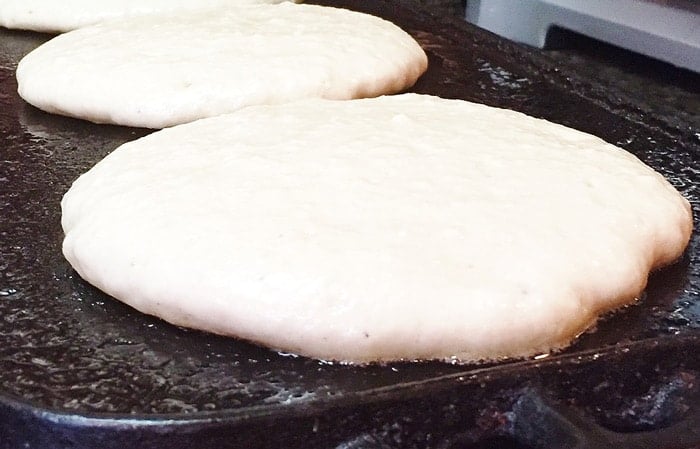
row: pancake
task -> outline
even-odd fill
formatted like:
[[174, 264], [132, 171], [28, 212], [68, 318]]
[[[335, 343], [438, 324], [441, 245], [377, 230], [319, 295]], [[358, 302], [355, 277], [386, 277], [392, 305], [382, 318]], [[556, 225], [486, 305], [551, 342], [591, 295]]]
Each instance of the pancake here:
[[228, 7], [239, 5], [265, 3], [278, 3], [285, 0], [63, 0], [59, 1], [51, 0], [3, 0], [0, 4], [0, 26], [13, 29], [21, 29], [52, 33], [61, 33], [101, 22], [105, 20], [148, 14], [168, 13], [177, 11], [190, 12], [209, 8]]
[[326, 360], [359, 363], [433, 359], [466, 362], [530, 356], [566, 346], [607, 311], [635, 301], [644, 289], [649, 272], [680, 257], [692, 233], [691, 205], [664, 178], [629, 153], [594, 136], [515, 112], [457, 100], [407, 94], [341, 102], [314, 99], [281, 105], [251, 107], [229, 114], [163, 130], [119, 147], [75, 182], [62, 200], [63, 253], [79, 275], [108, 294], [141, 311], [179, 325], [253, 341], [273, 349]]
[[27, 102], [45, 111], [85, 119], [93, 122], [152, 128], [162, 128], [228, 112], [250, 105], [279, 103], [311, 97], [341, 100], [399, 92], [413, 85], [427, 67], [427, 57], [417, 42], [405, 32], [388, 21], [369, 15], [341, 9], [311, 5], [298, 5], [286, 2], [276, 5], [260, 5], [183, 14], [146, 16], [106, 22], [60, 35], [34, 50], [21, 60], [17, 69], [18, 92]]

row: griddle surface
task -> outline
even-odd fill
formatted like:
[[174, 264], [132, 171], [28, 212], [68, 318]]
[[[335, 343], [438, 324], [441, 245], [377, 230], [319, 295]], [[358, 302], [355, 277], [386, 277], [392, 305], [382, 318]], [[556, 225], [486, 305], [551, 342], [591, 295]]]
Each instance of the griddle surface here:
[[[399, 364], [361, 368], [326, 364], [304, 358], [281, 355], [237, 340], [182, 329], [134, 311], [84, 283], [61, 256], [60, 200], [72, 181], [119, 145], [149, 133], [145, 130], [92, 124], [46, 114], [24, 103], [17, 95], [14, 73], [18, 59], [51, 36], [0, 29], [0, 300], [0, 396], [16, 399], [34, 408], [116, 418], [128, 415], [142, 419], [166, 413], [171, 419], [184, 420], [214, 412], [222, 416], [245, 416], [255, 409], [269, 412], [307, 407], [320, 402], [342, 405], [360, 391], [366, 398], [422, 380], [465, 375], [489, 378], [491, 372], [526, 369], [532, 362], [508, 362], [485, 366], [453, 366], [441, 363]], [[411, 33], [429, 53], [430, 69], [411, 91], [465, 99], [521, 111], [595, 134], [630, 151], [664, 175], [693, 203], [696, 224], [700, 207], [699, 140], [691, 127], [671, 126], [661, 118], [645, 115], [635, 106], [605, 96], [605, 87], [593, 80], [575, 79], [538, 52], [517, 47], [461, 22], [437, 19], [423, 12], [384, 1], [322, 1], [387, 17]], [[641, 302], [605, 318], [594, 332], [585, 334], [569, 349], [538, 364], [574, 363], [575, 359], [614, 348], [615, 353], [650, 341], [667, 343], [700, 333], [700, 239], [697, 230], [682, 261], [654, 275]]]

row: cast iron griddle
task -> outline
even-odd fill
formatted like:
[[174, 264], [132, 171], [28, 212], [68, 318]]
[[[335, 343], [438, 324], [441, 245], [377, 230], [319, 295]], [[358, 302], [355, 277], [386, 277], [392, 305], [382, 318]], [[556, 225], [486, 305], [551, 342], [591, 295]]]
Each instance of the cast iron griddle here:
[[[88, 285], [75, 274], [61, 255], [60, 200], [72, 181], [120, 144], [149, 133], [145, 130], [92, 124], [46, 114], [24, 103], [17, 95], [14, 73], [18, 59], [51, 36], [0, 29], [0, 448], [10, 429], [34, 429], [31, 435], [15, 440], [37, 445], [58, 441], [55, 447], [117, 447], [125, 442], [183, 447], [195, 440], [215, 446], [277, 446], [281, 440], [291, 447], [333, 447], [351, 434], [390, 409], [402, 416], [437, 407], [432, 416], [444, 416], [449, 403], [486, 397], [497, 408], [516, 406], [525, 386], [545, 384], [607, 426], [644, 430], [644, 423], [614, 417], [626, 405], [616, 391], [620, 368], [636, 376], [627, 386], [631, 395], [651, 395], [653, 379], [672, 386], [679, 375], [684, 389], [693, 392], [700, 333], [700, 238], [696, 231], [686, 255], [676, 264], [653, 275], [641, 302], [602, 320], [595, 332], [583, 335], [570, 349], [545, 359], [476, 366], [456, 366], [440, 363], [400, 364], [364, 367], [339, 366], [272, 352], [241, 341], [178, 328], [131, 310]], [[698, 161], [700, 157], [696, 124], [681, 128], [638, 108], [606, 96], [604, 86], [559, 69], [539, 53], [514, 46], [464, 23], [440, 20], [420, 10], [383, 1], [338, 1], [319, 2], [364, 11], [390, 19], [411, 33], [429, 53], [430, 69], [411, 91], [475, 101], [525, 112], [595, 134], [632, 152], [666, 176], [693, 204], [696, 224], [700, 202]], [[688, 392], [673, 412], [651, 423], [649, 429], [669, 425], [687, 413]], [[608, 397], [604, 406], [587, 396], [594, 387]]]

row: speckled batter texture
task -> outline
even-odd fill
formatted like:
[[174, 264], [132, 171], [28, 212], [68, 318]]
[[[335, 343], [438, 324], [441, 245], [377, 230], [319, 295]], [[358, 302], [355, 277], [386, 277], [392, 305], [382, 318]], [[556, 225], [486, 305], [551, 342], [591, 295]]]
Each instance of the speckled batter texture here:
[[168, 13], [177, 11], [190, 12], [210, 8], [218, 8], [234, 7], [238, 5], [265, 3], [279, 3], [286, 0], [63, 0], [59, 1], [49, 0], [1, 0], [0, 5], [0, 26], [10, 28], [31, 30], [51, 33], [68, 31], [94, 24], [106, 20], [148, 14]]
[[159, 132], [120, 147], [75, 182], [63, 200], [64, 255], [84, 279], [135, 308], [177, 324], [244, 338], [274, 348], [318, 358], [360, 363], [406, 359], [451, 359], [463, 362], [531, 355], [562, 347], [595, 322], [597, 315], [633, 300], [644, 289], [649, 271], [678, 259], [691, 236], [692, 220], [689, 203], [661, 176], [627, 152], [590, 135], [515, 112], [461, 101], [412, 94], [346, 102], [311, 100], [284, 105], [255, 107]]
[[388, 21], [369, 15], [342, 9], [284, 2], [278, 5], [261, 5], [223, 9], [195, 14], [141, 17], [103, 23], [61, 35], [41, 46], [21, 60], [16, 70], [20, 96], [33, 105], [49, 112], [86, 119], [94, 122], [153, 128], [160, 128], [233, 111], [249, 105], [277, 103], [310, 97], [341, 100], [399, 92], [413, 85], [427, 67], [427, 57], [417, 42], [405, 32]]

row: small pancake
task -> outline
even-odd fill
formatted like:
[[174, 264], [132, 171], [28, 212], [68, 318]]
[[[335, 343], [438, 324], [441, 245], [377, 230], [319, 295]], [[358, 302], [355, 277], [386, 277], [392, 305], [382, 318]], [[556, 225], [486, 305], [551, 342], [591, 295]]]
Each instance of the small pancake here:
[[200, 13], [140, 17], [106, 22], [60, 35], [36, 49], [20, 61], [17, 71], [19, 94], [29, 103], [45, 111], [105, 123], [152, 128], [161, 128], [233, 111], [249, 105], [277, 103], [311, 97], [343, 100], [398, 92], [412, 85], [427, 68], [427, 57], [417, 42], [405, 32], [391, 23], [373, 16], [341, 9], [312, 5], [298, 5], [286, 2], [276, 5], [261, 5], [214, 10]]
[[1, 0], [0, 5], [0, 26], [8, 28], [30, 30], [51, 33], [61, 33], [101, 22], [105, 20], [129, 17], [138, 15], [179, 12], [190, 12], [212, 8], [230, 7], [240, 5], [266, 3], [278, 3], [285, 0]]

